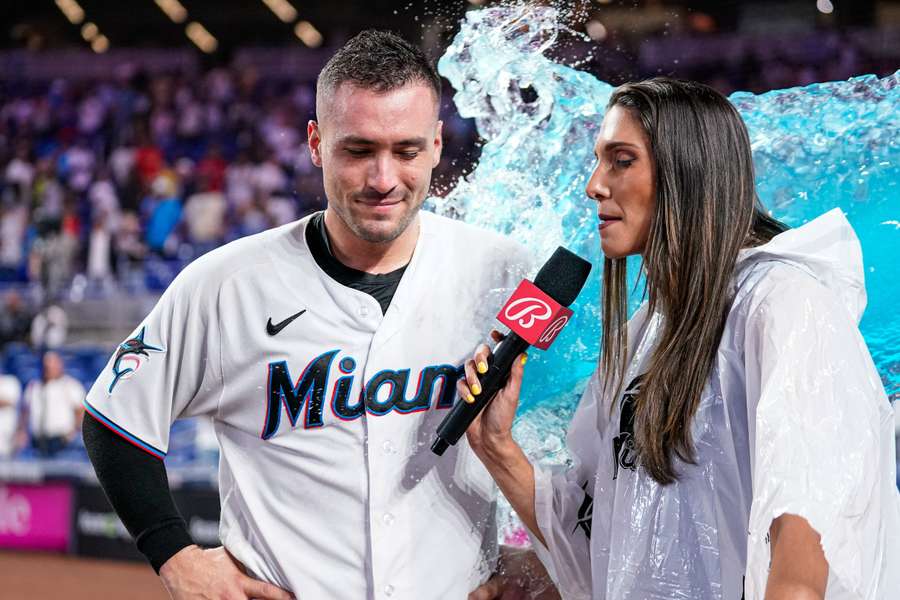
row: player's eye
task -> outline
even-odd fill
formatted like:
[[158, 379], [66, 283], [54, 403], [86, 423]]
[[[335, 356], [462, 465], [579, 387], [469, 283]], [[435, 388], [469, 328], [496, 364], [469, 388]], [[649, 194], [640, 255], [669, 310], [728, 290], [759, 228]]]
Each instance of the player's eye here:
[[405, 151], [397, 153], [402, 159], [409, 160], [415, 159], [419, 153], [418, 151]]
[[369, 154], [369, 150], [361, 148], [347, 148], [346, 151], [349, 154], [354, 157], [360, 157], [365, 156]]

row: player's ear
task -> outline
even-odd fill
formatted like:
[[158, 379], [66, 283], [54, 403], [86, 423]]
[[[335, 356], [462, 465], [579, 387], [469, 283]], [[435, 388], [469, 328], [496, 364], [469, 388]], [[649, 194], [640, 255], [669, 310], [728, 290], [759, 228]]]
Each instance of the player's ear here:
[[307, 127], [308, 143], [311, 159], [314, 165], [321, 168], [322, 167], [321, 148], [321, 136], [318, 124], [315, 120], [310, 120]]
[[439, 119], [436, 124], [434, 142], [434, 151], [432, 168], [436, 168], [440, 161], [443, 146], [442, 135], [442, 130], [443, 122]]

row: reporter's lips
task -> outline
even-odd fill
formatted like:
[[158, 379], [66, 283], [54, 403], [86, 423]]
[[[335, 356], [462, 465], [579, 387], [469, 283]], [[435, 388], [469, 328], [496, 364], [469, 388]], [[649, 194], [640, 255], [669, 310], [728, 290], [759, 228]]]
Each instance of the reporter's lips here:
[[622, 220], [621, 217], [616, 216], [612, 215], [600, 214], [598, 216], [600, 220], [598, 227], [599, 231], [602, 231], [607, 228], [611, 225], [618, 222]]

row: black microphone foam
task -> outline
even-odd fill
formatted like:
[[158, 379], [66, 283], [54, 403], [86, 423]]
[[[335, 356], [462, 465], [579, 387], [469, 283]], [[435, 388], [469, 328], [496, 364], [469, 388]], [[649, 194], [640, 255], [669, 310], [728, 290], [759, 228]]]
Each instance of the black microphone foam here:
[[538, 272], [534, 280], [534, 284], [561, 305], [569, 306], [579, 294], [585, 283], [592, 267], [591, 263], [578, 256], [565, 248], [560, 246]]

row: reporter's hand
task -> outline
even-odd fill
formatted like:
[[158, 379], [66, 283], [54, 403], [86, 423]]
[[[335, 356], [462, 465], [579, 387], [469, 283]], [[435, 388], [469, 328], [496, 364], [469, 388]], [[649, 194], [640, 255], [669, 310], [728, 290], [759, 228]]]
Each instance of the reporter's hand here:
[[180, 550], [161, 566], [159, 574], [166, 589], [173, 600], [247, 600], [252, 598], [262, 600], [290, 600], [294, 597], [286, 591], [274, 585], [248, 577], [243, 568], [223, 546], [205, 550], [193, 545]]
[[[527, 457], [512, 437], [512, 427], [518, 405], [524, 366], [527, 357], [523, 352], [513, 363], [507, 383], [473, 421], [466, 432], [468, 442], [473, 451], [486, 468], [523, 523], [541, 543], [545, 541], [538, 525], [535, 510], [535, 482], [534, 469]], [[476, 373], [486, 373], [491, 350], [485, 345], [480, 345], [476, 351], [474, 357], [464, 365], [466, 377], [457, 382], [458, 394], [466, 401], [471, 402], [481, 392]], [[503, 600], [515, 600], [515, 595], [506, 595], [505, 581], [492, 579], [481, 598], [499, 598]], [[493, 341], [500, 341], [504, 338], [498, 331], [491, 331]]]
[[[497, 393], [492, 402], [485, 407], [473, 421], [466, 432], [469, 444], [479, 457], [484, 458], [484, 453], [492, 453], [509, 444], [514, 444], [511, 432], [518, 404], [524, 367], [527, 355], [523, 353], [514, 361], [507, 384]], [[473, 358], [467, 361], [464, 366], [466, 376], [457, 382], [458, 393], [463, 400], [472, 403], [481, 392], [477, 374], [487, 372], [488, 360], [492, 353], [488, 345], [482, 344], [477, 348]], [[495, 330], [491, 330], [491, 337], [496, 342], [502, 341], [504, 336]]]

